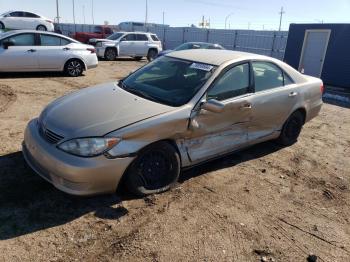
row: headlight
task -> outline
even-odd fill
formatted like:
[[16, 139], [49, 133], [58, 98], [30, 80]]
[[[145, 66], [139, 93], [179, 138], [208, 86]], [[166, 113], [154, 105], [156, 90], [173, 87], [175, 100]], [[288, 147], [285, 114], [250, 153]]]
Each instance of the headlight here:
[[86, 157], [90, 157], [99, 155], [109, 150], [113, 147], [120, 142], [121, 139], [117, 138], [79, 138], [77, 139], [73, 139], [62, 143], [58, 145], [58, 148], [68, 153], [75, 155]]

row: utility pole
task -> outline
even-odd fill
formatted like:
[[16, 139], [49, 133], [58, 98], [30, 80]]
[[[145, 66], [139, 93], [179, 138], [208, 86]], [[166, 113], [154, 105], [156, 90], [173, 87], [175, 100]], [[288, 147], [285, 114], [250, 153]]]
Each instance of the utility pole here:
[[250, 27], [251, 23], [249, 21], [248, 23], [248, 30], [250, 30]]
[[56, 0], [56, 20], [58, 25], [60, 23], [59, 8], [59, 4], [58, 0]]
[[94, 17], [94, 0], [91, 0], [92, 8], [92, 18], [93, 26], [95, 24]]
[[164, 28], [165, 22], [165, 13], [163, 10], [162, 17], [162, 22]]
[[280, 14], [279, 29], [278, 31], [281, 31], [282, 19], [284, 13], [285, 15], [285, 10], [284, 12], [283, 7], [281, 7], [281, 9], [279, 13]]
[[85, 25], [86, 20], [85, 19], [85, 5], [82, 6], [83, 18], [83, 22]]
[[72, 0], [73, 6], [73, 16], [74, 30], [75, 34], [76, 32], [76, 27], [75, 12], [75, 2], [76, 1]]
[[230, 16], [231, 16], [235, 13], [232, 13], [228, 14], [225, 18], [225, 30], [227, 27], [227, 22]]
[[148, 0], [146, 0], [146, 4], [145, 17], [145, 26], [147, 26], [148, 20]]

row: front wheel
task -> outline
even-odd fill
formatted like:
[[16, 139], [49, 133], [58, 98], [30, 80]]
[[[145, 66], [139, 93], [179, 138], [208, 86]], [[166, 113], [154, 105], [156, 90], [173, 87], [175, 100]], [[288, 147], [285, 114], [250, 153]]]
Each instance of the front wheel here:
[[65, 66], [65, 70], [64, 70], [67, 75], [73, 77], [77, 77], [82, 75], [84, 68], [84, 66], [82, 62], [76, 59], [75, 59], [67, 62]]
[[303, 114], [299, 111], [296, 111], [288, 118], [283, 127], [280, 135], [278, 139], [277, 140], [278, 143], [282, 145], [287, 146], [294, 144], [297, 140], [298, 138], [304, 123], [304, 118]]
[[149, 50], [147, 57], [147, 58], [149, 62], [153, 61], [157, 57], [158, 53], [155, 49], [150, 49], [152, 50]]
[[112, 48], [108, 48], [107, 50], [106, 48], [105, 55], [106, 60], [111, 61], [112, 61], [116, 60], [117, 54], [117, 53], [116, 49]]
[[143, 196], [151, 194], [160, 193], [166, 191], [176, 184], [180, 173], [180, 158], [178, 153], [174, 147], [168, 143], [164, 142], [159, 142], [148, 147], [141, 151], [129, 168], [126, 175], [126, 185], [131, 192], [139, 196]]
[[36, 30], [39, 31], [47, 31], [47, 29], [44, 25], [40, 25], [38, 26], [37, 26]]

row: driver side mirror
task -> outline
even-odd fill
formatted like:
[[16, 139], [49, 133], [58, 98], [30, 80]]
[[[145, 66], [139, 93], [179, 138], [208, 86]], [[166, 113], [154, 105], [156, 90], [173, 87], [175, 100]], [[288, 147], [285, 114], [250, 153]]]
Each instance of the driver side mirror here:
[[207, 101], [203, 102], [202, 106], [201, 104], [201, 109], [204, 109], [211, 112], [216, 113], [221, 113], [223, 110], [225, 106], [223, 103], [215, 99], [210, 99]]
[[4, 49], [8, 49], [9, 46], [14, 46], [15, 45], [14, 41], [8, 40], [3, 42], [3, 47]]

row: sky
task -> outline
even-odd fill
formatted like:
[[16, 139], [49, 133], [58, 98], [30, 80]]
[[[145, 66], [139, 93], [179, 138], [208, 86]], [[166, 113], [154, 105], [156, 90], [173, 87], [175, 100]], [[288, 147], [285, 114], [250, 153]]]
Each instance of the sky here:
[[[188, 26], [192, 24], [197, 26], [204, 16], [206, 20], [210, 21], [210, 28], [225, 28], [225, 20], [227, 21], [226, 26], [233, 29], [278, 30], [280, 14], [279, 13], [282, 5], [285, 11], [282, 21], [282, 30], [288, 30], [290, 23], [342, 23], [350, 23], [350, 0], [237, 0], [174, 0], [170, 1], [164, 0], [148, 0], [148, 22], [158, 23], [162, 23], [164, 11], [165, 23], [174, 26]], [[94, 18], [95, 24], [103, 24], [105, 20], [112, 24], [118, 24], [123, 21], [145, 21], [146, 0], [74, 0], [75, 4], [75, 11], [76, 23], [84, 23], [84, 17], [87, 24], [92, 24], [92, 2], [94, 7]], [[56, 0], [0, 0], [0, 14], [9, 10], [22, 10], [35, 12], [52, 19], [56, 18]], [[72, 4], [73, 0], [58, 0], [61, 22], [73, 22], [73, 11]]]

